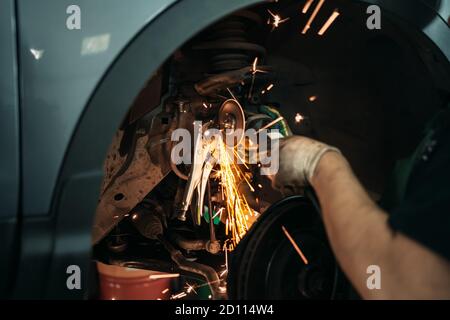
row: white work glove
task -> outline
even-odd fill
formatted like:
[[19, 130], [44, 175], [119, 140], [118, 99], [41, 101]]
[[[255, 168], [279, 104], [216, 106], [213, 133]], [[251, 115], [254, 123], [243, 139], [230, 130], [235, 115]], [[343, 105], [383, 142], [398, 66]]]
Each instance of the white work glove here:
[[322, 156], [327, 152], [332, 151], [340, 153], [339, 149], [327, 145], [318, 141], [302, 136], [293, 136], [279, 140], [279, 169], [277, 173], [269, 178], [272, 180], [272, 187], [280, 191], [285, 195], [292, 194], [298, 194], [309, 184], [315, 172], [315, 170]]

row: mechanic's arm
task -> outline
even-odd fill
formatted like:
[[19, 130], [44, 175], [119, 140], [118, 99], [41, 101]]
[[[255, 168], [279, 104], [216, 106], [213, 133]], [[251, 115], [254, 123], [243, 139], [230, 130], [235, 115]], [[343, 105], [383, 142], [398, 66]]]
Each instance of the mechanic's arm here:
[[[343, 270], [362, 297], [366, 299], [450, 299], [450, 263], [418, 243], [399, 233], [393, 233], [387, 222], [388, 215], [373, 202], [353, 173], [348, 163], [338, 150], [311, 139], [303, 137], [290, 137], [280, 144], [280, 168], [272, 180], [273, 186], [285, 193], [297, 192], [308, 182], [313, 186], [320, 202], [324, 222], [332, 248]], [[367, 280], [370, 275], [366, 273], [369, 265], [378, 265], [381, 270], [381, 290], [367, 288]]]
[[[358, 181], [344, 157], [335, 152], [326, 152], [320, 160], [310, 182], [315, 190], [321, 204], [324, 222], [335, 254], [346, 274], [363, 298], [397, 299], [408, 298], [428, 299], [439, 298], [450, 298], [450, 265], [447, 261], [421, 245], [399, 233], [393, 234], [387, 222], [387, 214], [374, 203]], [[381, 290], [369, 290], [365, 282], [369, 276], [366, 272], [367, 267], [372, 264], [381, 266]]]

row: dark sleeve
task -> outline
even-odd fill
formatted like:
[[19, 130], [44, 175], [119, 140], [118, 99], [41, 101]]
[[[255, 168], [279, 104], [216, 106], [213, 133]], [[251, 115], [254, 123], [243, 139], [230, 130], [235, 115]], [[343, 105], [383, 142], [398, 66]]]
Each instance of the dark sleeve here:
[[436, 146], [433, 151], [421, 155], [419, 162], [413, 171], [409, 180], [407, 189], [404, 200], [401, 204], [390, 212], [389, 224], [395, 230], [403, 234], [427, 247], [436, 253], [450, 261], [450, 135], [448, 134], [438, 140]]

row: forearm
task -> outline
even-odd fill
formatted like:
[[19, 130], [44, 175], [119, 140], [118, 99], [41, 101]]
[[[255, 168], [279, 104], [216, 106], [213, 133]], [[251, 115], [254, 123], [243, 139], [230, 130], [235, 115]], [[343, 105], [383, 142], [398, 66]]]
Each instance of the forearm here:
[[[398, 299], [450, 299], [450, 263], [427, 248], [400, 233], [393, 233], [387, 222], [388, 215], [374, 203], [354, 175], [346, 160], [340, 154], [333, 152], [328, 152], [321, 159], [316, 169], [311, 182], [317, 194], [321, 205], [324, 222], [334, 252], [343, 270], [363, 298]], [[370, 290], [367, 286], [367, 267], [371, 265], [378, 265], [381, 270], [382, 285], [380, 290]]]
[[[320, 202], [324, 222], [332, 248], [344, 272], [363, 298], [402, 299], [411, 298], [415, 299], [450, 298], [450, 262], [430, 249], [399, 232], [393, 232], [388, 222], [388, 215], [373, 202], [353, 173], [348, 163], [338, 150], [320, 142], [301, 136], [295, 136], [284, 139], [280, 145], [280, 166], [276, 175], [272, 177], [272, 187], [287, 193], [303, 188], [308, 181], [315, 190]], [[370, 290], [367, 285], [368, 276], [367, 268], [372, 265], [379, 266], [381, 274], [381, 290]]]
[[311, 183], [315, 190], [320, 202], [324, 221], [334, 252], [344, 271], [360, 294], [366, 298], [373, 298], [375, 294], [381, 294], [381, 292], [369, 290], [366, 285], [367, 275], [366, 270], [369, 265], [378, 265], [383, 264], [387, 247], [392, 239], [392, 235], [387, 224], [387, 215], [374, 203], [358, 181], [346, 160], [339, 153], [329, 152], [322, 157], [317, 167]]

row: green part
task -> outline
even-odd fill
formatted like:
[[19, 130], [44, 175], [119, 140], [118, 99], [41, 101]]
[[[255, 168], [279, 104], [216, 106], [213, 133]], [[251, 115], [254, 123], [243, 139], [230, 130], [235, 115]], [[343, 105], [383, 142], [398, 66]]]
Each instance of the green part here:
[[212, 294], [212, 292], [210, 288], [206, 283], [201, 283], [202, 286], [197, 289], [197, 293], [200, 299], [203, 300], [208, 300], [211, 298], [209, 298]]
[[[204, 206], [204, 212], [203, 216], [206, 222], [209, 223], [210, 219], [209, 210], [208, 206]], [[220, 223], [220, 215], [218, 215], [214, 218], [213, 222], [216, 226], [217, 225]], [[213, 211], [213, 216], [218, 212], [214, 211]]]
[[[280, 132], [284, 137], [292, 135], [292, 132], [286, 120], [283, 117], [283, 120], [273, 125], [273, 128], [278, 129]], [[262, 105], [259, 109], [260, 112], [266, 114], [274, 120], [280, 117], [282, 117], [281, 113], [276, 109], [272, 107], [268, 106]]]

